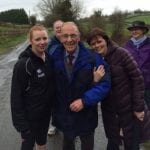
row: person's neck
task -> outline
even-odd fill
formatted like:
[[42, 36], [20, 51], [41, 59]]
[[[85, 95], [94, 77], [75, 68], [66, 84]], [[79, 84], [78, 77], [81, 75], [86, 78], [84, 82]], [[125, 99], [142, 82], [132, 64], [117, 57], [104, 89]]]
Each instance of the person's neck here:
[[37, 52], [36, 50], [32, 49], [32, 51], [36, 56], [40, 58], [44, 61], [45, 61], [45, 52], [44, 51], [42, 52]]
[[143, 38], [145, 36], [143, 35], [133, 38], [138, 41], [138, 40]]

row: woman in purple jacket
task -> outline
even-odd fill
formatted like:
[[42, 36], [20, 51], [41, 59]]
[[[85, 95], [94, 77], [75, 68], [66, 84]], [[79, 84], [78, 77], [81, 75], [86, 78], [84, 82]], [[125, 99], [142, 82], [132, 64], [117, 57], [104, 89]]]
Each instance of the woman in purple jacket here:
[[[150, 120], [147, 119], [147, 115], [149, 115], [147, 111], [145, 111], [144, 102], [144, 81], [141, 73], [137, 66], [137, 64], [134, 60], [130, 53], [125, 49], [120, 47], [112, 41], [110, 39], [106, 33], [98, 28], [94, 28], [90, 33], [87, 40], [88, 44], [90, 45], [92, 49], [102, 55], [106, 62], [109, 64], [110, 68], [112, 85], [111, 90], [109, 94], [104, 101], [101, 102], [102, 114], [105, 132], [108, 139], [107, 150], [119, 150], [119, 146], [122, 140], [125, 150], [139, 150], [139, 144], [141, 139], [144, 140], [148, 139], [150, 136], [150, 130], [146, 130], [150, 127]], [[141, 128], [141, 133], [140, 131]]]
[[125, 47], [132, 55], [136, 61], [139, 67], [142, 72], [144, 78], [145, 86], [145, 100], [148, 106], [148, 107], [150, 111], [150, 38], [146, 36], [146, 34], [149, 30], [148, 26], [142, 21], [134, 21], [131, 26], [130, 25], [127, 29], [130, 31], [131, 35], [131, 38], [126, 42]]

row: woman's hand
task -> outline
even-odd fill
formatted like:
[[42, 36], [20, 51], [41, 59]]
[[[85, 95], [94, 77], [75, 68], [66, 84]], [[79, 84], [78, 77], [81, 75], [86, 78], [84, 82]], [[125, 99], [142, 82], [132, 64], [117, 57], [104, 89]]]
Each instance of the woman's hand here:
[[141, 121], [145, 120], [144, 119], [145, 113], [144, 111], [140, 112], [134, 112], [134, 114], [137, 118], [138, 119]]
[[96, 70], [96, 67], [94, 67], [93, 74], [93, 82], [95, 83], [100, 81], [101, 79], [105, 74], [105, 70], [103, 65], [100, 65]]

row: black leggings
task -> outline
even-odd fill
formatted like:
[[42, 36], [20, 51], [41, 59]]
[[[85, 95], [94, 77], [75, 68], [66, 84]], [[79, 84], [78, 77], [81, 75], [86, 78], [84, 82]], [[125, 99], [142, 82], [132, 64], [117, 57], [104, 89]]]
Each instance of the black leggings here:
[[35, 142], [35, 138], [30, 136], [31, 137], [27, 137], [29, 138], [23, 140], [21, 147], [21, 150], [33, 150], [33, 149]]
[[33, 150], [33, 149], [35, 142], [39, 145], [44, 145], [46, 144], [47, 136], [48, 129], [49, 125], [50, 118], [48, 117], [46, 118], [45, 118], [39, 121], [30, 122], [30, 133], [25, 137], [27, 138], [23, 139], [21, 147], [21, 150]]
[[[81, 150], [93, 150], [94, 146], [94, 133], [90, 134], [83, 136], [79, 136], [81, 141]], [[64, 136], [63, 146], [63, 150], [75, 150], [75, 140], [74, 139], [70, 139], [70, 138]]]

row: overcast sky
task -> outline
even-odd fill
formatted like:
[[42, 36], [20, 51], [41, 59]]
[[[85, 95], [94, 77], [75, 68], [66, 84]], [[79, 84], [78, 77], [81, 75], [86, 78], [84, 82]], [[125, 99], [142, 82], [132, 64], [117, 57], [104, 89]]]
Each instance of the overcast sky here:
[[[101, 8], [104, 15], [105, 14], [111, 14], [114, 10], [116, 8], [123, 11], [128, 10], [130, 10], [129, 11], [138, 9], [145, 10], [150, 10], [150, 0], [80, 0], [83, 2], [84, 8], [85, 9], [84, 14], [88, 14], [87, 15], [91, 14], [94, 9]], [[0, 0], [0, 11], [4, 11], [10, 9], [20, 8], [24, 8], [29, 16], [29, 14], [34, 14], [38, 15], [36, 8], [36, 6], [40, 0]]]

